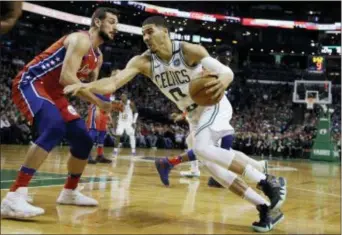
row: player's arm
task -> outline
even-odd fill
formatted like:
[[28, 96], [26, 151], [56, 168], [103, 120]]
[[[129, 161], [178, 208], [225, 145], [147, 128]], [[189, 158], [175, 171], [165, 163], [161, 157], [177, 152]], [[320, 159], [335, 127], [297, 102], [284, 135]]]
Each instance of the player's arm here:
[[22, 1], [11, 1], [5, 3], [8, 4], [9, 8], [9, 12], [4, 16], [1, 17], [3, 18], [0, 22], [0, 30], [1, 34], [5, 34], [6, 33], [13, 28], [18, 19], [22, 14]]
[[101, 53], [98, 59], [99, 59], [97, 63], [97, 67], [88, 75], [88, 80], [91, 81], [96, 81], [98, 78], [99, 73], [103, 63], [103, 57], [102, 53]]
[[211, 99], [216, 100], [220, 100], [224, 94], [224, 92], [233, 80], [234, 74], [230, 68], [226, 66], [221, 63], [216, 59], [212, 58], [204, 47], [200, 45], [182, 42], [182, 50], [183, 50], [186, 62], [190, 65], [193, 65], [201, 63], [204, 69], [208, 71], [217, 75], [218, 79], [215, 80], [206, 84], [205, 86], [208, 87], [207, 93], [212, 95]]
[[134, 102], [131, 102], [130, 105], [131, 108], [133, 113], [133, 126], [135, 129], [136, 125], [136, 124], [138, 116], [138, 111]]
[[99, 94], [103, 94], [114, 93], [118, 89], [133, 79], [137, 75], [140, 73], [146, 74], [143, 69], [145, 67], [144, 63], [146, 63], [142, 55], [136, 56], [131, 59], [128, 63], [125, 69], [122, 70], [113, 76], [105, 78], [86, 84], [77, 84], [68, 86], [64, 89], [64, 93], [70, 93], [77, 94], [81, 90], [87, 90]]
[[[75, 84], [81, 84], [81, 82], [77, 76], [77, 72], [82, 62], [82, 58], [87, 54], [89, 49], [91, 45], [89, 39], [86, 35], [78, 34], [71, 34], [65, 41], [64, 45], [67, 49], [62, 68], [60, 79], [60, 84], [64, 86]], [[95, 104], [100, 107], [104, 109], [108, 108], [104, 101], [97, 97], [89, 91], [83, 90], [78, 93], [79, 97], [85, 100]]]

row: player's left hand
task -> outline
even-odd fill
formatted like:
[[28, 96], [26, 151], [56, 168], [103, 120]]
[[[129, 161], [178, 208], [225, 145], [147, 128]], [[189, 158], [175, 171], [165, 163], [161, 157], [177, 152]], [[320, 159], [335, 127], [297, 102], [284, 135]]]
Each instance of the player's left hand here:
[[75, 83], [77, 84], [67, 85], [63, 90], [64, 94], [67, 94], [72, 93], [72, 96], [78, 95], [76, 94], [81, 90], [85, 89], [89, 89], [88, 86], [88, 84], [84, 83]]
[[214, 80], [209, 82], [205, 84], [205, 86], [207, 89], [206, 94], [211, 94], [211, 100], [219, 101], [223, 96], [226, 88], [223, 83], [220, 79], [216, 79]]
[[132, 128], [135, 129], [136, 127], [136, 123], [132, 123]]

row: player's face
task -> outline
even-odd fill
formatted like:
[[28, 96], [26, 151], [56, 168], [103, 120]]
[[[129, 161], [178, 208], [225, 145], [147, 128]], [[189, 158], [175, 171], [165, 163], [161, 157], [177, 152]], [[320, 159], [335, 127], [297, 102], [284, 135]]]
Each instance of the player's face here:
[[160, 46], [160, 45], [164, 44], [165, 41], [168, 36], [167, 31], [168, 30], [162, 27], [157, 27], [157, 26], [153, 24], [148, 24], [150, 25], [144, 25], [142, 29], [143, 36], [143, 40], [147, 46], [153, 53], [157, 52]]
[[105, 41], [113, 40], [117, 31], [117, 29], [118, 19], [116, 15], [107, 12], [106, 15], [106, 16], [101, 22], [99, 33], [99, 36]]

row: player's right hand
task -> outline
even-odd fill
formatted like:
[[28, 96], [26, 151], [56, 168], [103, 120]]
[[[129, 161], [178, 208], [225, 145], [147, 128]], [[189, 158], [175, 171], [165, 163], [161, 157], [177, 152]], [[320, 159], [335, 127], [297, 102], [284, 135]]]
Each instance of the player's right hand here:
[[68, 94], [72, 93], [72, 96], [78, 95], [77, 94], [80, 90], [87, 89], [88, 89], [88, 84], [84, 83], [75, 83], [77, 84], [67, 85], [63, 90], [64, 94]]

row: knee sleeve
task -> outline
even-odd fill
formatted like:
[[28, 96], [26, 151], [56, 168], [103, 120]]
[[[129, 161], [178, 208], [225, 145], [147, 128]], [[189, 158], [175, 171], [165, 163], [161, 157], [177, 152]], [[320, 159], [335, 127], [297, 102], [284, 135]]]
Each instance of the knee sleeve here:
[[66, 133], [66, 125], [61, 115], [58, 110], [53, 104], [44, 101], [42, 108], [36, 115], [34, 119], [34, 125], [38, 128], [39, 136], [34, 143], [46, 151], [49, 152], [57, 145], [61, 142], [64, 137]]
[[232, 148], [233, 140], [234, 140], [234, 136], [232, 135], [228, 135], [224, 137], [223, 136], [221, 143], [221, 148], [223, 148], [229, 150]]
[[82, 160], [86, 160], [88, 157], [92, 148], [93, 142], [86, 128], [86, 126], [83, 120], [79, 119], [78, 119], [67, 123], [67, 132], [66, 136], [68, 141], [70, 145], [70, 151], [73, 156], [77, 158]]

